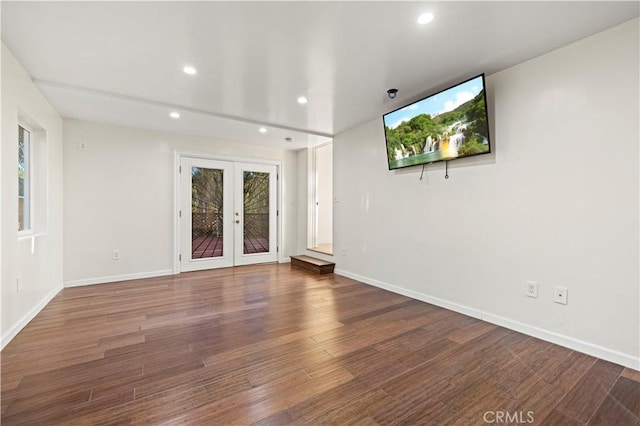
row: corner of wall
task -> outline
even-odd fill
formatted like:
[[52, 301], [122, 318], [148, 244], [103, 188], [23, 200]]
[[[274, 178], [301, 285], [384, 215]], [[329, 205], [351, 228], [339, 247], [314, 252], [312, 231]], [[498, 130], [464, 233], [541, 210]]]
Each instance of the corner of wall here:
[[[1, 77], [2, 105], [1, 112], [2, 144], [0, 148], [0, 166], [2, 191], [0, 224], [1, 252], [1, 328], [1, 346], [5, 346], [62, 288], [62, 134], [62, 118], [33, 83], [29, 74], [3, 42], [2, 46]], [[33, 147], [40, 152], [34, 153], [32, 168], [32, 184], [44, 191], [32, 197], [33, 225], [33, 234], [26, 238], [18, 235], [16, 224], [18, 220], [18, 178], [15, 161], [18, 157], [17, 131], [18, 121], [26, 119], [34, 124], [41, 139]]]

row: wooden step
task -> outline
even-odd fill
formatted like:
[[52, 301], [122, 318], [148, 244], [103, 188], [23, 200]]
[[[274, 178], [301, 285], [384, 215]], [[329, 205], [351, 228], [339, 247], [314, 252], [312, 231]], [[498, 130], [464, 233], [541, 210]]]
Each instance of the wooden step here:
[[334, 272], [335, 263], [326, 261], [308, 256], [304, 255], [298, 255], [294, 256], [290, 256], [291, 260], [291, 267], [306, 270], [318, 274], [329, 274]]

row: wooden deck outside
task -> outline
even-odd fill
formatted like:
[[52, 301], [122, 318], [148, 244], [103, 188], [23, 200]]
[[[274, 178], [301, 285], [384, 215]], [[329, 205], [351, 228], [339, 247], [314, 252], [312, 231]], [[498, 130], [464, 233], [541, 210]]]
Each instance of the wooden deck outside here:
[[264, 253], [269, 252], [269, 243], [268, 239], [261, 237], [254, 238], [244, 238], [244, 254]]
[[192, 240], [192, 258], [194, 259], [215, 257], [219, 257], [223, 255], [223, 238], [214, 236], [200, 236]]
[[[203, 258], [218, 257], [223, 255], [223, 237], [209, 236], [201, 236], [192, 240], [192, 259], [198, 259]], [[244, 242], [244, 253], [246, 254], [265, 253], [269, 251], [269, 239], [262, 237], [245, 237]]]
[[[146, 279], [63, 289], [1, 352], [1, 425], [126, 425], [130, 424], [233, 425], [347, 425], [471, 425], [494, 424], [570, 425], [637, 425], [640, 417], [640, 373], [593, 357], [466, 316], [336, 275], [315, 275], [278, 264], [227, 268]], [[513, 421], [504, 422], [507, 412]]]

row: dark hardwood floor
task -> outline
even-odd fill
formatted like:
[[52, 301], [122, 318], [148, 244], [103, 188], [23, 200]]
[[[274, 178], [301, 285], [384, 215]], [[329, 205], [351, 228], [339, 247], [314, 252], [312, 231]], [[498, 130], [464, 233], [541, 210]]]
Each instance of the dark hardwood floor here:
[[174, 276], [65, 289], [1, 352], [1, 425], [221, 424], [362, 424], [455, 424], [640, 425], [640, 373], [635, 371], [440, 308], [335, 275], [313, 275], [284, 265], [252, 266], [190, 273]]

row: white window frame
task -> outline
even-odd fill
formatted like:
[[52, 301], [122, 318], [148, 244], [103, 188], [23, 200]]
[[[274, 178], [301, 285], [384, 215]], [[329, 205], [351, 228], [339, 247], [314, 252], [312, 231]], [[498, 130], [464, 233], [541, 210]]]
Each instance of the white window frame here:
[[33, 175], [32, 167], [33, 163], [33, 137], [34, 133], [32, 128], [24, 123], [19, 121], [18, 123], [18, 132], [17, 137], [19, 134], [19, 128], [21, 128], [29, 134], [28, 143], [25, 144], [25, 165], [24, 188], [24, 194], [21, 198], [19, 194], [17, 199], [24, 198], [23, 211], [29, 222], [25, 222], [24, 230], [18, 230], [18, 236], [25, 236], [32, 235], [34, 231], [33, 228], [34, 223], [33, 212], [33, 193], [32, 189]]

